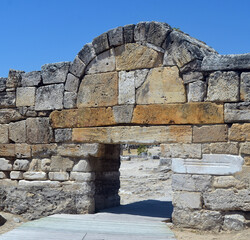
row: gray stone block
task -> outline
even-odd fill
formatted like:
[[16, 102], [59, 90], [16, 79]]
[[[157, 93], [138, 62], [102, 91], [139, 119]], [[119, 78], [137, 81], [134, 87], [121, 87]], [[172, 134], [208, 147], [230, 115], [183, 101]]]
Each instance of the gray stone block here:
[[203, 74], [200, 72], [188, 72], [190, 73], [183, 74], [183, 78], [184, 84], [185, 84], [189, 83], [203, 80]]
[[6, 158], [0, 158], [0, 171], [11, 171], [12, 169], [12, 165], [10, 161], [5, 159]]
[[2, 92], [6, 90], [6, 86], [7, 78], [0, 77], [0, 92]]
[[64, 83], [69, 70], [70, 62], [60, 62], [58, 63], [46, 64], [42, 66], [42, 70], [41, 72], [43, 83], [45, 84]]
[[217, 176], [219, 177], [214, 177], [213, 186], [215, 188], [233, 188], [240, 189], [245, 188], [247, 187], [245, 183], [244, 182], [237, 179], [233, 176]]
[[15, 92], [1, 92], [0, 95], [0, 108], [8, 108], [15, 107], [16, 105], [16, 96]]
[[27, 87], [38, 86], [42, 80], [41, 76], [41, 72], [39, 71], [31, 71], [33, 72], [24, 73], [22, 74], [22, 78], [21, 83], [22, 87]]
[[8, 124], [9, 122], [16, 121], [23, 119], [23, 117], [17, 110], [13, 109], [0, 109], [0, 124]]
[[201, 197], [201, 193], [193, 192], [185, 192], [181, 191], [183, 192], [174, 192], [173, 195], [173, 206], [178, 208], [181, 209], [201, 209], [202, 207]]
[[44, 172], [24, 172], [23, 174], [23, 178], [27, 180], [46, 180], [47, 178], [47, 174]]
[[110, 47], [113, 47], [121, 45], [124, 43], [123, 34], [123, 27], [118, 27], [116, 28], [109, 31], [108, 31], [107, 35], [108, 33], [108, 38]]
[[70, 180], [78, 182], [82, 182], [93, 181], [95, 180], [95, 173], [93, 172], [89, 173], [77, 172], [71, 172], [70, 175]]
[[74, 75], [79, 78], [83, 76], [86, 65], [82, 61], [79, 57], [78, 55], [77, 55], [74, 60], [73, 63], [70, 64], [69, 72], [73, 74]]
[[79, 57], [82, 62], [83, 60], [83, 63], [87, 66], [91, 60], [95, 58], [96, 57], [95, 50], [93, 47], [92, 43], [87, 43], [81, 50], [78, 54]]
[[250, 102], [242, 102], [240, 103], [225, 103], [224, 108], [224, 115], [225, 121], [226, 123], [241, 122], [250, 122]]
[[67, 181], [69, 178], [69, 173], [65, 172], [50, 172], [49, 175], [49, 179], [55, 181]]
[[74, 163], [75, 162], [71, 160], [71, 159], [59, 156], [52, 156], [50, 166], [50, 171], [53, 172], [64, 172], [71, 171], [73, 167]]
[[34, 106], [35, 104], [35, 96], [36, 88], [34, 87], [18, 87], [16, 90], [16, 105], [17, 107], [24, 106]]
[[65, 92], [64, 95], [64, 100], [63, 102], [64, 108], [68, 109], [73, 108], [77, 107], [76, 106], [77, 97], [77, 93], [73, 92]]
[[147, 38], [148, 25], [148, 22], [138, 22], [140, 23], [136, 24], [134, 31], [134, 41], [137, 42], [145, 42]]
[[107, 33], [104, 33], [99, 36], [93, 39], [92, 44], [95, 50], [96, 55], [97, 55], [109, 49], [110, 48], [109, 46], [108, 37]]
[[0, 124], [0, 141], [1, 145], [3, 143], [8, 143], [9, 141], [8, 126], [7, 124]]
[[239, 147], [237, 142], [228, 142], [222, 143], [224, 142], [219, 142], [217, 143], [212, 143], [202, 144], [202, 153], [205, 154], [225, 154], [238, 155], [239, 151]]
[[240, 77], [240, 99], [243, 101], [250, 101], [250, 72], [243, 72]]
[[22, 143], [26, 142], [26, 122], [24, 119], [23, 121], [19, 121], [14, 123], [10, 123], [9, 126], [9, 139], [16, 143]]
[[39, 87], [36, 92], [35, 110], [37, 111], [42, 110], [47, 110], [62, 109], [63, 107], [63, 101], [64, 85], [62, 84], [52, 84], [54, 85], [43, 86]]
[[67, 76], [67, 78], [65, 86], [65, 90], [69, 92], [77, 92], [79, 84], [79, 79], [80, 78], [76, 77], [70, 73]]
[[201, 102], [203, 101], [206, 94], [206, 83], [202, 81], [198, 80], [199, 81], [192, 82], [188, 84], [188, 92], [187, 96], [188, 98], [188, 102]]
[[133, 43], [134, 41], [134, 31], [135, 25], [133, 24], [129, 24], [131, 25], [127, 25], [123, 27], [124, 41], [124, 43]]
[[116, 123], [129, 123], [131, 122], [133, 113], [134, 105], [121, 105], [119, 106], [115, 106], [113, 107], [113, 111]]
[[25, 72], [23, 71], [22, 71], [10, 69], [8, 77], [6, 84], [6, 87], [9, 88], [14, 88], [19, 87], [21, 86], [22, 74]]
[[23, 179], [23, 172], [19, 171], [11, 171], [10, 174], [10, 178], [12, 179], [19, 180]]
[[0, 179], [6, 179], [7, 178], [7, 174], [5, 172], [1, 172], [0, 170]]
[[45, 158], [46, 159], [42, 159], [41, 162], [41, 170], [44, 172], [49, 172], [50, 171], [51, 159]]
[[55, 142], [67, 142], [72, 140], [72, 129], [68, 128], [64, 128], [66, 129], [55, 129]]
[[27, 160], [23, 159], [19, 159], [15, 160], [15, 161], [13, 165], [13, 170], [23, 171], [27, 171], [29, 168], [29, 163], [31, 163]]
[[122, 72], [119, 72], [119, 88], [118, 103], [121, 104], [135, 104], [135, 85], [134, 72], [132, 71], [128, 72], [124, 71], [120, 71]]
[[90, 160], [81, 160], [73, 167], [72, 172], [88, 172], [93, 171], [92, 166], [91, 168]]
[[244, 216], [239, 214], [227, 214], [229, 215], [225, 215], [224, 219], [223, 230], [232, 231], [240, 231], [246, 228], [246, 220]]

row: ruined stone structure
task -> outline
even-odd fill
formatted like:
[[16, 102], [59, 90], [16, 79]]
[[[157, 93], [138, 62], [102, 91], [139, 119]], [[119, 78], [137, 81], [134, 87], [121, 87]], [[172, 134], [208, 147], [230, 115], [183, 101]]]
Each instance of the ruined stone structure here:
[[234, 55], [220, 55], [206, 44], [170, 27], [166, 23], [144, 22], [135, 25], [129, 25], [111, 30], [95, 38], [92, 43], [86, 44], [73, 61], [43, 65], [40, 71], [26, 72], [10, 70], [8, 78], [0, 78], [0, 206], [2, 210], [22, 215], [27, 218], [32, 219], [56, 213], [90, 213], [108, 207], [119, 205], [119, 182], [120, 144], [161, 144], [162, 157], [171, 158], [173, 172], [172, 187], [174, 192], [173, 203], [174, 207], [173, 221], [176, 226], [197, 228], [205, 230], [227, 227], [228, 221], [235, 221], [239, 226], [250, 209], [250, 79], [250, 54]]

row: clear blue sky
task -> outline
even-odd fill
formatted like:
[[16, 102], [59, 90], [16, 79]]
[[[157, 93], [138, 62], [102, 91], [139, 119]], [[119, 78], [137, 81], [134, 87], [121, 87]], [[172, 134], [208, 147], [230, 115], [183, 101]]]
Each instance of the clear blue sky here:
[[250, 0], [125, 0], [121, 1], [117, 0], [95, 0], [91, 1], [79, 0], [0, 0], [0, 31], [1, 35], [0, 40], [0, 77], [7, 77], [9, 69], [23, 70], [27, 72], [40, 69], [43, 64], [64, 61], [72, 61], [75, 56], [85, 43], [91, 42], [93, 38], [104, 32], [115, 27], [142, 21], [157, 21], [166, 22], [173, 27], [177, 27], [194, 37], [198, 38], [214, 48], [221, 54], [237, 54], [250, 52]]

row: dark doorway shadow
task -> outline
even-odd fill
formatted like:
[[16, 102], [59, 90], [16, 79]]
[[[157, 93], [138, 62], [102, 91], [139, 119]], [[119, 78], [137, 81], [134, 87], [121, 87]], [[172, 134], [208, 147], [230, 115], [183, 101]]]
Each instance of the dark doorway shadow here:
[[150, 217], [167, 218], [171, 218], [172, 213], [173, 211], [173, 207], [172, 202], [168, 201], [152, 200], [146, 200], [137, 202], [125, 205], [121, 205], [117, 207], [106, 209], [101, 210], [100, 212], [110, 213], [119, 214], [126, 214], [144, 216]]

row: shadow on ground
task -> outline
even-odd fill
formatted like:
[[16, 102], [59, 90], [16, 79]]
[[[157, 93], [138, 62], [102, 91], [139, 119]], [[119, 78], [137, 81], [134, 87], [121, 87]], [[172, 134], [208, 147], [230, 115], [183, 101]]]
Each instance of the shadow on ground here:
[[172, 202], [168, 201], [152, 200], [146, 200], [142, 201], [136, 202], [130, 204], [122, 205], [113, 208], [105, 209], [99, 212], [113, 213], [116, 214], [126, 214], [144, 216], [150, 217], [167, 218], [171, 218], [172, 213], [173, 211], [173, 207]]

